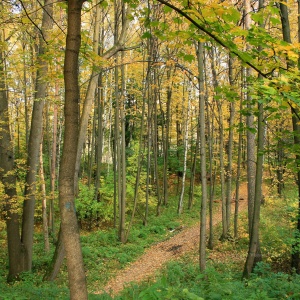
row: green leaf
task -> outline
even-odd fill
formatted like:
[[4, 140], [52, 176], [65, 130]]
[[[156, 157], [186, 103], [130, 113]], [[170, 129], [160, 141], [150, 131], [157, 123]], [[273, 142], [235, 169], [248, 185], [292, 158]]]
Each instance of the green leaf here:
[[169, 13], [173, 11], [173, 9], [168, 6], [165, 5], [163, 8], [163, 12], [165, 13]]
[[188, 62], [191, 63], [195, 60], [195, 57], [193, 55], [185, 54], [184, 53], [183, 59]]
[[260, 13], [255, 13], [251, 15], [251, 17], [254, 22], [261, 23], [264, 21], [263, 15]]
[[173, 18], [173, 22], [176, 24], [182, 24], [183, 22], [182, 18], [178, 17], [174, 17], [176, 18]]
[[232, 8], [233, 9], [229, 9], [228, 12], [227, 12], [222, 16], [225, 22], [231, 22], [235, 24], [240, 20], [240, 14], [236, 9]]
[[204, 300], [204, 298], [200, 297], [197, 295], [188, 291], [189, 290], [185, 288], [184, 290], [183, 288], [183, 292], [187, 298], [185, 299], [196, 300]]
[[101, 7], [106, 8], [108, 7], [108, 2], [104, 0], [105, 1], [100, 2]]
[[141, 37], [142, 39], [151, 38], [151, 36], [152, 36], [150, 32], [146, 31], [148, 32], [143, 33], [143, 35]]
[[157, 20], [153, 21], [151, 21], [150, 25], [154, 26], [155, 27], [156, 27], [161, 23]]

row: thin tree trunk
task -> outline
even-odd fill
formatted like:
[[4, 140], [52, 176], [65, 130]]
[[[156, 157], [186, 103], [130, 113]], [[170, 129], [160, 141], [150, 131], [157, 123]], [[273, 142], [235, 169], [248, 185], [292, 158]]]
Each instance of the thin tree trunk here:
[[[164, 151], [163, 181], [163, 187], [164, 201], [164, 205], [167, 205], [168, 203], [168, 173], [169, 150], [169, 144], [170, 126], [171, 110], [170, 108], [171, 104], [172, 92], [172, 88], [171, 84], [172, 83], [168, 83], [167, 94], [166, 112], [165, 121], [165, 135], [163, 139]], [[168, 69], [167, 74], [167, 81], [169, 82], [171, 77], [171, 71], [172, 70]]]
[[[121, 194], [121, 201], [120, 222], [119, 233], [121, 242], [124, 243], [126, 242], [126, 230], [125, 225], [126, 219], [126, 155], [125, 124], [126, 120], [125, 119], [125, 115], [124, 111], [125, 107], [125, 94], [126, 90], [125, 83], [125, 68], [123, 63], [124, 59], [124, 51], [121, 54], [121, 64], [122, 62], [121, 71], [121, 95], [120, 99], [121, 99], [120, 107], [121, 129], [122, 127], [121, 134], [121, 169], [122, 173], [121, 178], [122, 183]], [[122, 22], [124, 22], [125, 12], [125, 7], [123, 2], [122, 7]]]
[[43, 115], [44, 100], [46, 95], [47, 82], [46, 82], [45, 77], [48, 71], [48, 62], [42, 58], [46, 50], [46, 45], [44, 39], [48, 40], [49, 36], [49, 32], [52, 27], [53, 21], [52, 17], [53, 11], [53, 4], [51, 0], [45, 0], [42, 24], [43, 37], [40, 35], [39, 46], [39, 51], [37, 61], [38, 68], [37, 72], [35, 92], [34, 101], [28, 147], [27, 171], [25, 189], [25, 200], [23, 203], [23, 208], [22, 231], [21, 239], [26, 250], [25, 257], [25, 267], [24, 271], [30, 271], [32, 267], [33, 243], [34, 222], [35, 200], [36, 180], [37, 170], [39, 162], [39, 148], [42, 137]]
[[[53, 123], [52, 144], [52, 150], [50, 172], [50, 182], [51, 196], [49, 204], [49, 226], [50, 232], [54, 237], [55, 231], [54, 223], [55, 219], [54, 212], [55, 212], [54, 207], [54, 202], [56, 198], [55, 196], [56, 184], [56, 168], [57, 158], [56, 160], [57, 154], [57, 134], [58, 112], [58, 108], [56, 104], [54, 104], [53, 113]], [[56, 92], [56, 95], [58, 95], [58, 88], [57, 84], [55, 88]]]
[[[221, 240], [227, 239], [228, 235], [228, 225], [227, 210], [228, 212], [226, 198], [225, 179], [225, 175], [224, 152], [224, 124], [221, 100], [217, 100], [216, 103], [218, 112], [219, 132], [219, 152], [220, 168], [221, 190], [222, 215], [222, 231]], [[219, 85], [218, 83], [215, 65], [214, 49], [212, 47], [211, 52], [211, 61], [212, 73], [214, 89], [216, 90]]]
[[[247, 107], [248, 113], [246, 118], [247, 132], [247, 170], [248, 192], [248, 220], [249, 226], [248, 230], [251, 232], [252, 225], [254, 204], [255, 186], [256, 161], [255, 156], [255, 133], [253, 133], [254, 125], [254, 117], [252, 113], [252, 101], [251, 96], [248, 91], [246, 95]], [[248, 31], [250, 29], [250, 25], [251, 19], [250, 15], [251, 9], [249, 0], [244, 0], [244, 17], [245, 27]], [[246, 72], [245, 81], [252, 76], [252, 71], [250, 68], [246, 68]], [[245, 88], [247, 89], [247, 84], [245, 84]]]
[[[292, 268], [295, 268], [297, 274], [300, 274], [300, 242], [296, 238], [296, 242], [292, 245], [292, 259], [291, 264]], [[297, 179], [298, 191], [298, 200], [297, 215], [296, 231], [295, 235], [299, 237], [300, 229], [300, 175], [299, 162], [298, 165]], [[300, 131], [299, 120], [296, 118], [295, 113], [296, 112], [298, 116], [300, 112], [298, 108], [293, 113], [292, 121], [293, 123], [293, 129], [296, 134], [294, 136], [294, 142], [297, 146], [298, 145], [300, 144]], [[298, 42], [300, 42], [300, 0], [297, 1], [298, 5]], [[296, 161], [298, 162], [300, 161], [300, 155], [296, 155]], [[298, 63], [298, 71], [300, 68], [300, 56], [299, 54]]]
[[[184, 137], [184, 141], [183, 145], [184, 149], [183, 166], [182, 183], [182, 185], [180, 197], [178, 209], [178, 213], [181, 214], [183, 210], [183, 204], [185, 187], [185, 183], [187, 164], [187, 160], [188, 140], [188, 124], [190, 117], [190, 97], [189, 92], [187, 96], [188, 98], [188, 104], [187, 111], [185, 119]], [[183, 102], [185, 99], [184, 94], [183, 96]]]
[[[231, 211], [231, 202], [232, 194], [231, 190], [232, 186], [232, 176], [233, 142], [233, 135], [234, 131], [233, 124], [234, 126], [235, 108], [235, 99], [231, 99], [231, 101], [229, 104], [229, 109], [230, 113], [229, 120], [229, 135], [228, 140], [227, 155], [226, 178], [226, 210], [227, 226], [228, 234], [230, 233], [230, 229], [231, 221], [230, 223]], [[229, 57], [229, 61], [228, 65], [229, 69], [229, 83], [232, 90], [234, 88], [233, 69], [233, 59], [230, 55]]]
[[199, 151], [200, 141], [200, 121], [198, 116], [197, 132], [197, 136], [196, 141], [195, 150], [193, 154], [193, 158], [191, 171], [190, 188], [189, 194], [188, 209], [191, 209], [193, 204], [194, 196], [195, 177], [197, 161], [197, 156]]
[[[104, 144], [103, 138], [104, 126], [103, 122], [104, 106], [106, 95], [104, 92], [103, 73], [101, 69], [98, 80], [97, 106], [97, 125], [96, 154], [96, 171], [95, 194], [95, 200], [99, 202], [101, 201], [101, 195], [100, 191], [101, 183], [101, 170], [103, 151], [103, 142]], [[96, 10], [96, 21], [101, 20], [102, 24], [104, 22], [104, 18], [102, 12], [101, 14], [99, 5], [97, 5]], [[102, 27], [102, 30], [99, 30], [99, 41], [102, 46], [104, 43], [104, 31]], [[98, 47], [98, 54], [103, 56], [103, 47]], [[97, 215], [97, 223], [99, 218]]]
[[142, 110], [140, 119], [141, 121], [140, 130], [139, 143], [139, 147], [137, 161], [137, 172], [136, 176], [134, 192], [133, 207], [131, 217], [126, 234], [125, 238], [125, 242], [127, 241], [133, 222], [136, 210], [138, 197], [139, 190], [140, 176], [142, 167], [143, 155], [143, 145], [144, 127], [145, 123], [144, 120], [146, 108], [146, 89], [148, 85], [149, 73], [149, 64], [148, 62], [147, 74], [145, 80], [145, 84], [143, 92], [143, 97]]
[[[150, 183], [151, 165], [151, 161], [152, 135], [152, 129], [153, 131], [152, 124], [153, 106], [150, 101], [152, 97], [151, 79], [148, 80], [150, 80], [148, 84], [148, 92], [147, 97], [148, 95], [147, 110], [148, 115], [147, 118], [147, 163], [146, 184], [146, 199], [145, 212], [144, 223], [145, 227], [147, 225], [149, 209], [149, 203]], [[150, 72], [150, 68], [148, 67], [149, 68], [149, 72]]]
[[199, 256], [199, 260], [200, 270], [203, 272], [206, 268], [206, 227], [207, 193], [207, 187], [206, 154], [206, 146], [205, 133], [206, 129], [205, 122], [205, 108], [204, 85], [204, 77], [203, 54], [203, 43], [198, 42], [197, 49], [198, 68], [199, 84], [199, 108], [200, 130], [200, 155], [201, 177], [201, 181], [202, 195], [201, 199], [200, 220], [200, 239]]
[[[280, 6], [281, 17], [283, 40], [288, 43], [291, 43], [290, 28], [288, 10], [287, 3], [288, 2], [284, 1], [279, 4]], [[299, 249], [300, 243], [298, 238], [296, 238], [294, 244], [293, 242], [292, 248], [291, 267], [295, 269], [296, 273], [300, 274], [300, 253]], [[299, 121], [298, 117], [300, 112], [298, 108], [292, 108], [292, 122], [294, 134], [294, 144], [299, 146], [300, 142], [300, 130]], [[298, 200], [296, 229], [295, 236], [297, 237], [300, 232], [300, 172], [299, 167], [300, 155], [296, 154], [297, 179], [298, 193]], [[300, 42], [300, 35], [299, 37], [300, 29], [300, 1], [298, 0], [298, 42]], [[289, 69], [294, 65], [287, 56], [287, 68]], [[300, 69], [300, 56], [299, 54], [298, 63], [298, 69]]]
[[[254, 210], [256, 178], [256, 155], [255, 151], [256, 147], [255, 142], [255, 133], [252, 131], [255, 131], [252, 98], [249, 92], [247, 90], [246, 94], [247, 109], [248, 113], [246, 117], [247, 133], [247, 143], [246, 147], [247, 159], [247, 178], [248, 184], [247, 188], [248, 192], [248, 225], [249, 234], [251, 235]], [[244, 2], [244, 17], [245, 27], [248, 31], [250, 28], [251, 18], [250, 13], [251, 11], [250, 2], [246, 0]], [[255, 257], [260, 261], [261, 259], [260, 243], [258, 239], [257, 244]], [[246, 78], [250, 78], [252, 75], [252, 71], [250, 68], [246, 68]], [[247, 89], [247, 83], [245, 83], [245, 88]]]
[[[258, 138], [257, 141], [256, 166], [255, 183], [254, 189], [255, 191], [254, 196], [253, 211], [251, 223], [250, 238], [249, 247], [246, 261], [243, 274], [243, 278], [249, 278], [251, 273], [258, 262], [262, 260], [262, 257], [260, 249], [259, 231], [260, 219], [260, 211], [262, 195], [263, 171], [263, 158], [265, 133], [264, 114], [264, 107], [263, 103], [258, 103], [257, 131]], [[259, 0], [259, 9], [263, 8], [263, 0]], [[262, 80], [261, 76], [259, 75], [257, 80]], [[258, 26], [262, 27], [261, 22]], [[260, 52], [262, 50], [260, 46], [259, 48]]]
[[39, 157], [40, 163], [40, 175], [41, 187], [42, 207], [42, 214], [43, 226], [44, 246], [45, 252], [49, 252], [50, 248], [49, 237], [49, 231], [47, 215], [47, 200], [46, 189], [44, 173], [43, 158], [43, 144], [41, 140], [40, 149], [40, 153]]
[[[242, 128], [239, 128], [238, 141], [238, 149], [236, 179], [235, 198], [235, 202], [234, 221], [234, 238], [237, 239], [238, 237], [238, 226], [239, 206], [239, 190], [240, 182], [241, 170], [242, 150]], [[239, 127], [242, 123], [243, 118], [241, 113], [243, 106], [243, 98], [241, 95], [240, 106], [240, 108]]]
[[101, 186], [101, 169], [103, 150], [103, 118], [104, 104], [105, 98], [104, 100], [103, 83], [103, 79], [102, 72], [99, 77], [99, 81], [98, 85], [99, 85], [98, 97], [97, 110], [98, 113], [97, 118], [98, 127], [97, 128], [97, 137], [96, 146], [97, 144], [96, 161], [97, 165], [96, 172], [95, 195], [95, 200], [99, 201], [100, 203], [101, 199], [101, 194], [99, 190]]
[[[152, 139], [153, 151], [154, 169], [153, 167], [155, 181], [157, 198], [157, 209], [156, 207], [157, 216], [159, 216], [161, 212], [161, 206], [162, 202], [161, 195], [159, 178], [158, 165], [158, 157], [159, 153], [158, 144], [158, 121], [157, 117], [158, 113], [157, 108], [157, 103], [159, 99], [159, 90], [158, 86], [159, 86], [157, 70], [158, 69], [154, 68], [153, 72], [153, 76], [154, 86], [152, 97], [153, 96], [153, 124]], [[155, 54], [158, 50], [157, 47], [156, 49], [155, 47]], [[154, 55], [155, 59], [156, 55]]]
[[[0, 182], [3, 184], [5, 196], [5, 205], [7, 233], [8, 259], [9, 259], [9, 271], [7, 281], [10, 282], [18, 278], [18, 276], [24, 269], [24, 259], [25, 259], [23, 246], [21, 242], [19, 230], [19, 215], [16, 209], [14, 209], [17, 201], [16, 180], [16, 176], [14, 170], [14, 163], [13, 146], [11, 138], [10, 125], [8, 106], [8, 90], [5, 83], [6, 76], [4, 70], [5, 55], [0, 50], [0, 130], [1, 134], [0, 153]], [[0, 30], [0, 40], [3, 44], [6, 39], [2, 35]], [[0, 2], [0, 9], [2, 5]]]
[[250, 240], [248, 253], [244, 269], [243, 278], [249, 278], [251, 273], [257, 262], [261, 260], [261, 256], [259, 251], [259, 258], [258, 255], [257, 249], [259, 246], [259, 232], [260, 216], [260, 212], [262, 193], [263, 164], [264, 138], [265, 127], [264, 122], [264, 111], [263, 104], [259, 102], [258, 107], [258, 134], [257, 157], [256, 177], [255, 188], [255, 198], [253, 216], [252, 227], [250, 236]]
[[[86, 129], [87, 131], [89, 117], [92, 110], [92, 105], [94, 100], [95, 92], [98, 83], [99, 71], [93, 65], [93, 70], [90, 79], [89, 84], [84, 102], [83, 109], [80, 120], [80, 128], [78, 140], [78, 151], [76, 159], [76, 167], [75, 174], [78, 178], [79, 174], [81, 157], [85, 138], [86, 138]], [[126, 22], [124, 22], [120, 35], [119, 36], [118, 29], [115, 33], [115, 39], [114, 46], [103, 54], [102, 57], [104, 59], [108, 59], [114, 56], [119, 51], [124, 48], [125, 41], [130, 22], [130, 18], [125, 18]], [[94, 52], [98, 54], [99, 40], [99, 29], [101, 24], [100, 21], [100, 10], [99, 5], [95, 5], [96, 9], [96, 19], [94, 37]], [[130, 9], [127, 9], [126, 15], [130, 15]], [[79, 186], [75, 186], [75, 190], [77, 190]]]
[[[215, 101], [210, 106], [209, 101], [208, 90], [209, 89], [205, 88], [205, 100], [206, 108], [207, 128], [208, 138], [207, 136], [208, 144], [208, 155], [209, 167], [208, 174], [210, 180], [209, 195], [209, 231], [208, 248], [212, 250], [214, 246], [213, 239], [214, 241], [213, 212], [213, 206], [215, 194], [215, 189], [216, 167], [216, 162], [214, 152], [213, 150], [215, 137], [215, 131], [214, 122], [215, 118], [214, 115], [214, 111]], [[206, 66], [206, 60], [204, 57], [204, 80], [207, 81]], [[204, 52], [205, 54], [205, 49]]]
[[[25, 53], [27, 52], [26, 45], [24, 42], [23, 47], [23, 61], [24, 67], [23, 71], [24, 89], [24, 98], [25, 116], [25, 135], [26, 149], [28, 149], [29, 132], [29, 128], [28, 111], [28, 104], [27, 85], [27, 70], [25, 57], [26, 57]], [[20, 152], [20, 146], [18, 142], [18, 149]]]
[[[214, 241], [213, 243], [214, 236], [213, 231], [214, 233], [213, 220], [213, 206], [215, 194], [215, 189], [216, 167], [216, 162], [214, 153], [213, 149], [214, 143], [214, 134], [215, 130], [214, 125], [213, 107], [209, 109], [209, 105], [207, 103], [207, 117], [208, 145], [209, 167], [210, 188], [209, 189], [209, 233], [208, 248], [212, 250], [214, 246]], [[210, 120], [210, 110], [211, 112], [211, 123]]]
[[65, 257], [65, 251], [62, 239], [61, 227], [60, 227], [58, 235], [57, 243], [56, 245], [55, 252], [53, 256], [52, 260], [44, 276], [43, 280], [48, 281], [54, 281], [56, 278], [58, 274], [62, 264]]

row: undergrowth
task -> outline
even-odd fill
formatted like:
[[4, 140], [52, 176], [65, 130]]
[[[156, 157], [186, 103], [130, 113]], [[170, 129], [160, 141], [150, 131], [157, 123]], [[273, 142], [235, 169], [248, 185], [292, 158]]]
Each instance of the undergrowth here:
[[[283, 273], [289, 269], [290, 250], [293, 239], [293, 219], [295, 211], [296, 196], [291, 187], [283, 198], [273, 197], [267, 197], [266, 202], [261, 211], [261, 246], [264, 262], [259, 264], [249, 280], [245, 281], [240, 280], [248, 246], [247, 219], [246, 213], [241, 213], [239, 221], [239, 240], [226, 241], [222, 243], [218, 241], [220, 234], [217, 225], [214, 229], [215, 243], [214, 250], [207, 250], [207, 269], [205, 273], [199, 272], [197, 254], [186, 255], [181, 261], [170, 262], [152, 282], [132, 283], [114, 299], [175, 299], [282, 299], [300, 299], [300, 277], [292, 273]], [[148, 221], [148, 226], [143, 226], [141, 220], [137, 217], [126, 244], [121, 244], [117, 238], [117, 233], [115, 229], [106, 229], [90, 232], [83, 232], [81, 238], [84, 261], [87, 272], [87, 280], [90, 293], [89, 299], [112, 299], [108, 294], [94, 295], [93, 291], [99, 291], [111, 276], [141, 255], [145, 249], [154, 243], [169, 238], [173, 229], [195, 223], [199, 217], [197, 209], [186, 211], [180, 218], [176, 213], [176, 199], [173, 199], [158, 218], [152, 214]], [[2, 266], [0, 270], [0, 299], [68, 299], [69, 293], [66, 285], [67, 279], [66, 266], [62, 267], [60, 274], [55, 282], [43, 282], [42, 278], [55, 250], [53, 245], [49, 254], [45, 254], [43, 247], [43, 238], [41, 232], [35, 235], [35, 252], [33, 271], [22, 275], [22, 280], [12, 285], [6, 284], [7, 266], [7, 252], [3, 243], [4, 235], [1, 230], [1, 245], [0, 262]], [[195, 203], [195, 208], [199, 207], [199, 203]]]
[[[136, 221], [130, 232], [127, 244], [122, 244], [118, 241], [117, 234], [117, 230], [113, 228], [105, 228], [89, 232], [81, 231], [81, 242], [84, 261], [87, 277], [87, 281], [91, 300], [95, 297], [92, 292], [100, 289], [119, 269], [123, 268], [143, 253], [146, 248], [159, 241], [170, 238], [173, 234], [172, 231], [178, 227], [190, 225], [198, 221], [199, 215], [196, 208], [200, 206], [196, 198], [195, 209], [188, 211], [180, 216], [176, 212], [176, 208], [177, 197], [170, 197], [170, 201], [168, 207], [164, 207], [160, 216], [155, 216], [155, 207], [153, 207], [148, 219], [148, 225], [144, 226], [138, 216], [136, 216]], [[43, 236], [41, 230], [36, 230], [34, 242], [34, 249], [33, 268], [31, 273], [23, 274], [21, 280], [12, 285], [6, 284], [6, 278], [8, 271], [8, 261], [6, 245], [5, 227], [5, 223], [1, 220], [1, 243], [0, 262], [2, 266], [0, 269], [0, 300], [5, 299], [15, 299], [19, 300], [24, 299], [68, 299], [69, 295], [67, 287], [67, 273], [66, 266], [63, 265], [55, 282], [43, 282], [43, 276], [52, 258], [55, 246], [51, 244], [51, 249], [49, 253], [45, 253], [43, 243]]]
[[[234, 273], [229, 271], [221, 273], [213, 265], [209, 265], [205, 273], [201, 273], [197, 265], [183, 261], [180, 262], [171, 262], [157, 279], [154, 283], [144, 283], [140, 285], [133, 284], [125, 289], [121, 294], [113, 299], [141, 299], [145, 300], [164, 299], [170, 299], [174, 300], [185, 299], [207, 299], [218, 300], [231, 299], [235, 300], [256, 299], [261, 299], [265, 300], [272, 299], [300, 299], [300, 275], [291, 275], [284, 273], [273, 273], [268, 264], [260, 263], [250, 279], [246, 281], [242, 281], [238, 273]], [[110, 299], [106, 295], [98, 299]]]
[[[267, 197], [266, 202], [261, 211], [261, 246], [264, 262], [258, 263], [250, 279], [241, 281], [242, 272], [248, 249], [247, 216], [246, 212], [240, 214], [239, 239], [223, 242], [217, 241], [221, 231], [216, 226], [214, 234], [215, 238], [215, 248], [207, 252], [208, 266], [205, 273], [200, 273], [197, 257], [193, 256], [188, 256], [179, 261], [170, 262], [155, 280], [154, 282], [144, 282], [140, 284], [133, 283], [113, 299], [125, 299], [152, 299], [210, 299], [215, 300], [222, 299], [260, 299], [264, 300], [273, 299], [300, 299], [300, 276], [293, 273], [290, 269], [291, 244], [293, 240], [292, 235], [294, 226], [293, 219], [296, 211], [297, 197], [293, 188], [286, 189], [286, 194], [281, 198], [274, 196]], [[107, 295], [103, 295], [96, 299], [112, 299]]]

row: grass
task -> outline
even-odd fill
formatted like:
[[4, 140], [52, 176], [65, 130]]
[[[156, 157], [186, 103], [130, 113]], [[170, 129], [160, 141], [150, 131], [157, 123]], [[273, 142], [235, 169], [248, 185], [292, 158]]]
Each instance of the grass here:
[[[287, 188], [288, 193], [282, 198], [272, 197], [267, 198], [261, 212], [261, 245], [265, 263], [258, 266], [252, 277], [247, 281], [241, 281], [241, 274], [247, 251], [248, 241], [246, 212], [240, 215], [239, 241], [217, 242], [221, 232], [216, 226], [215, 231], [215, 249], [207, 251], [207, 270], [205, 274], [199, 272], [197, 254], [190, 254], [184, 257], [181, 261], [171, 262], [157, 276], [155, 282], [144, 282], [140, 284], [133, 283], [119, 295], [115, 299], [211, 299], [300, 299], [300, 280], [299, 275], [284, 273], [288, 268], [292, 238], [293, 225], [291, 220], [295, 211], [295, 203], [297, 198], [293, 188]], [[141, 255], [147, 247], [159, 241], [169, 238], [173, 234], [169, 231], [182, 225], [190, 225], [198, 221], [199, 215], [198, 208], [200, 203], [195, 203], [193, 211], [186, 211], [181, 217], [176, 214], [177, 197], [170, 200], [168, 208], [164, 208], [161, 216], [157, 217], [152, 213], [148, 221], [149, 225], [145, 227], [137, 217], [127, 244], [122, 245], [118, 240], [115, 228], [82, 233], [82, 248], [87, 274], [88, 286], [90, 294], [89, 299], [112, 299], [107, 295], [93, 295], [93, 291], [99, 291], [116, 272]], [[24, 274], [22, 280], [12, 285], [6, 284], [7, 266], [7, 258], [4, 229], [1, 233], [1, 245], [0, 262], [2, 266], [0, 273], [0, 299], [68, 299], [69, 294], [66, 283], [67, 279], [66, 266], [63, 267], [56, 281], [52, 283], [46, 283], [42, 281], [43, 274], [51, 259], [54, 246], [49, 254], [45, 254], [43, 250], [43, 238], [41, 232], [35, 235], [34, 263], [33, 272]], [[3, 221], [0, 226], [4, 228]]]
[[[262, 207], [261, 216], [261, 247], [263, 254], [264, 262], [258, 264], [250, 279], [246, 281], [240, 280], [248, 248], [247, 217], [246, 213], [241, 213], [239, 233], [240, 237], [238, 241], [218, 242], [213, 250], [207, 253], [208, 260], [207, 269], [204, 274], [199, 271], [197, 256], [191, 255], [178, 262], [170, 262], [153, 283], [146, 282], [139, 284], [133, 284], [114, 299], [236, 299], [300, 299], [300, 276], [286, 271], [290, 271], [291, 239], [294, 225], [292, 221], [296, 210], [297, 197], [293, 187], [288, 187], [283, 197], [271, 196], [266, 199], [267, 203]], [[215, 231], [215, 241], [220, 233], [220, 229]]]
[[[87, 272], [87, 281], [91, 299], [98, 297], [92, 295], [92, 292], [98, 290], [120, 269], [126, 267], [126, 265], [139, 257], [147, 247], [162, 240], [170, 238], [172, 235], [171, 230], [180, 226], [183, 224], [188, 226], [198, 221], [199, 215], [197, 211], [199, 204], [196, 199], [194, 210], [187, 211], [179, 217], [176, 211], [176, 204], [178, 197], [170, 197], [169, 207], [163, 208], [161, 216], [155, 216], [155, 206], [152, 205], [148, 221], [148, 226], [143, 226], [141, 221], [137, 217], [126, 244], [122, 244], [118, 241], [116, 228], [108, 228], [91, 232], [82, 231], [81, 236], [81, 240], [84, 262]], [[43, 282], [42, 279], [46, 269], [51, 261], [54, 250], [53, 244], [50, 253], [46, 254], [43, 247], [43, 236], [39, 229], [35, 234], [33, 268], [32, 272], [24, 274], [21, 281], [11, 285], [6, 284], [6, 278], [8, 270], [7, 261], [8, 263], [5, 229], [5, 225], [4, 221], [0, 221], [1, 233], [1, 245], [0, 260], [2, 267], [0, 270], [0, 300], [5, 299], [68, 299], [69, 293], [67, 287], [67, 272], [65, 264], [62, 268], [55, 282], [51, 283]]]

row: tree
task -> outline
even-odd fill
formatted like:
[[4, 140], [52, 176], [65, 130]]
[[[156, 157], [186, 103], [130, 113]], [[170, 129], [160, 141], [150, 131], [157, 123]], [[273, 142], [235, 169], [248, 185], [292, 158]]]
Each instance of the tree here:
[[[12, 209], [12, 204], [15, 200], [13, 194], [16, 193], [16, 189], [11, 187], [6, 191], [9, 195], [10, 201], [7, 206], [7, 212], [9, 216], [9, 220], [7, 221], [10, 264], [10, 269], [8, 277], [8, 282], [18, 277], [19, 273], [26, 271], [30, 271], [32, 266], [33, 244], [34, 221], [35, 199], [35, 189], [37, 169], [39, 162], [40, 145], [42, 137], [42, 121], [43, 107], [46, 89], [46, 82], [44, 77], [47, 72], [47, 63], [44, 58], [46, 50], [46, 40], [52, 25], [52, 2], [46, 0], [42, 21], [42, 28], [40, 32], [39, 49], [37, 61], [38, 63], [38, 69], [36, 79], [36, 87], [35, 100], [33, 111], [32, 120], [28, 148], [28, 159], [27, 164], [28, 168], [26, 176], [25, 195], [25, 199], [23, 203], [22, 228], [21, 237], [19, 232], [18, 215], [16, 208]], [[4, 169], [12, 168], [13, 158], [12, 153], [8, 154], [12, 149], [12, 144], [10, 139], [9, 128], [5, 128], [5, 134], [9, 135], [4, 137], [5, 144], [8, 152], [4, 155], [9, 155], [8, 162]], [[7, 112], [7, 97], [8, 93], [3, 82], [3, 91], [2, 95], [3, 101], [3, 112], [5, 116], [7, 124], [4, 126], [8, 126], [9, 122]], [[16, 185], [16, 179], [11, 173], [8, 179]], [[2, 69], [3, 65], [4, 60], [2, 60]]]
[[200, 270], [204, 271], [206, 267], [206, 226], [207, 188], [206, 156], [205, 125], [205, 108], [204, 85], [204, 78], [203, 55], [203, 44], [198, 41], [197, 50], [198, 67], [199, 85], [199, 111], [200, 133], [200, 153], [201, 177], [201, 185], [202, 189], [201, 206], [200, 212], [201, 216], [200, 223], [200, 237], [199, 258]]
[[81, 11], [84, 0], [70, 0], [68, 3], [68, 20], [64, 66], [65, 97], [64, 112], [65, 118], [64, 143], [60, 168], [59, 187], [59, 203], [61, 218], [61, 227], [64, 246], [66, 254], [70, 292], [71, 299], [78, 299], [83, 300], [88, 298], [87, 293], [86, 280], [82, 254], [80, 243], [80, 237], [75, 208], [75, 168], [78, 143], [79, 123], [79, 100], [80, 96], [79, 92], [78, 75], [78, 59], [81, 41]]
[[[5, 194], [5, 203], [4, 201], [6, 217], [7, 235], [8, 249], [9, 265], [8, 282], [15, 280], [22, 271], [24, 271], [24, 249], [20, 239], [19, 226], [19, 215], [16, 208], [17, 199], [16, 182], [16, 176], [14, 166], [14, 161], [13, 146], [11, 138], [9, 114], [8, 109], [8, 91], [5, 82], [5, 77], [4, 66], [5, 62], [3, 53], [1, 48], [0, 55], [0, 136], [1, 140], [0, 147], [0, 181], [3, 185]], [[0, 41], [4, 42], [5, 38], [0, 32]]]
[[[300, 226], [300, 172], [299, 167], [300, 155], [296, 152], [296, 168], [297, 178], [296, 182], [298, 187], [298, 205], [296, 217], [297, 219], [296, 224], [295, 241], [292, 246], [292, 257], [291, 264], [292, 268], [295, 268], [296, 272], [300, 275], [300, 258], [299, 243], [298, 238], [299, 240]], [[281, 15], [281, 19], [283, 40], [291, 45], [292, 40], [291, 39], [291, 35], [289, 17], [287, 4], [287, 0], [279, 4]], [[300, 132], [299, 119], [299, 108], [291, 106], [292, 120], [293, 129], [294, 133], [294, 145], [300, 145], [300, 140], [299, 136]], [[287, 57], [287, 69], [289, 70], [293, 68], [294, 64], [288, 55]], [[300, 19], [299, 15], [298, 16], [298, 33], [300, 33]], [[298, 14], [300, 11], [300, 3], [298, 0]], [[300, 69], [300, 59], [298, 62], [298, 69]], [[298, 42], [300, 42], [300, 36], [298, 36]]]
[[[256, 165], [255, 181], [254, 192], [254, 199], [253, 207], [251, 213], [251, 220], [249, 217], [250, 231], [250, 239], [248, 253], [245, 265], [243, 274], [243, 278], [249, 278], [250, 275], [257, 263], [257, 262], [261, 261], [260, 243], [259, 236], [260, 214], [261, 201], [262, 197], [263, 166], [265, 130], [264, 115], [264, 106], [263, 101], [257, 103], [258, 108], [257, 119], [257, 142]], [[260, 0], [259, 3], [258, 8], [261, 9], [263, 8], [263, 0]], [[259, 22], [259, 26], [262, 27], [263, 26], [262, 22]], [[261, 74], [258, 79], [258, 80], [262, 80]], [[264, 95], [259, 94], [260, 98]], [[260, 46], [258, 50], [262, 50]]]
[[45, 0], [44, 7], [41, 32], [43, 34], [39, 36], [39, 48], [37, 62], [38, 67], [36, 77], [36, 81], [35, 92], [31, 123], [28, 147], [27, 169], [25, 189], [25, 199], [23, 205], [23, 211], [22, 234], [21, 239], [26, 250], [24, 271], [29, 271], [32, 267], [33, 243], [34, 223], [35, 201], [36, 179], [37, 171], [39, 162], [40, 146], [42, 139], [43, 117], [43, 111], [47, 86], [47, 81], [45, 80], [48, 70], [48, 63], [43, 56], [46, 54], [46, 44], [49, 37], [49, 33], [52, 27], [53, 4], [52, 0]]

